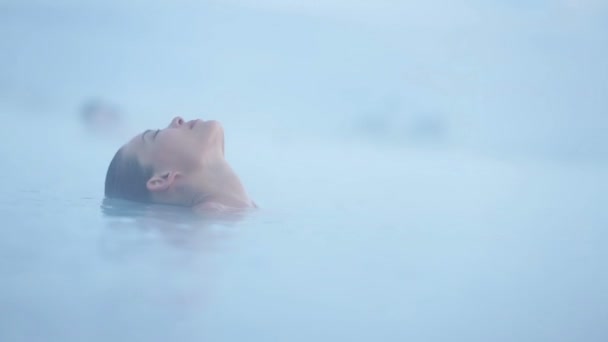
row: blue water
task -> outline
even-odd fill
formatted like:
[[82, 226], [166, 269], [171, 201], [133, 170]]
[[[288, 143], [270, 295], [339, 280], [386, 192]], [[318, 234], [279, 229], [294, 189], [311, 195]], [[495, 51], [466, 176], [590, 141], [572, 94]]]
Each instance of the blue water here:
[[[478, 2], [433, 0], [425, 3], [377, 1], [373, 3], [333, 1], [313, 5], [297, 0], [286, 5], [276, 1], [173, 2], [167, 5], [113, 1], [88, 4], [65, 0], [51, 4], [30, 0], [0, 4], [0, 112], [4, 126], [0, 147], [3, 181], [0, 196], [0, 341], [606, 341], [608, 314], [608, 209], [608, 115], [607, 6], [593, 1]], [[165, 125], [173, 115], [219, 119], [226, 129], [226, 155], [261, 209], [232, 220], [209, 220], [180, 209], [103, 201], [103, 179], [111, 156], [128, 137], [144, 129]], [[114, 134], [91, 133], [78, 118], [78, 109], [92, 97], [116, 103], [127, 124]]]

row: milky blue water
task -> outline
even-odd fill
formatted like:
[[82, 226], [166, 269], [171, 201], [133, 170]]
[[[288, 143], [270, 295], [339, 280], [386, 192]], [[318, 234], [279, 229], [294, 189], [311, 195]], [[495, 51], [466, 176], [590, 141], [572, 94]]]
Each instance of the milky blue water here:
[[[311, 4], [301, 1], [176, 1], [171, 3], [59, 1], [53, 4], [30, 0], [0, 4], [0, 92], [2, 189], [0, 199], [0, 341], [603, 341], [608, 338], [608, 209], [608, 140], [607, 7], [600, 1], [483, 2], [435, 0], [423, 3], [379, 1], [372, 3], [337, 1]], [[219, 119], [226, 130], [226, 155], [261, 209], [239, 218], [219, 221], [196, 217], [184, 209], [103, 201], [103, 182], [108, 163], [119, 146], [139, 131], [167, 124], [173, 115]], [[111, 134], [89, 131], [80, 119], [78, 109], [92, 97], [114, 103], [125, 117], [125, 125]]]

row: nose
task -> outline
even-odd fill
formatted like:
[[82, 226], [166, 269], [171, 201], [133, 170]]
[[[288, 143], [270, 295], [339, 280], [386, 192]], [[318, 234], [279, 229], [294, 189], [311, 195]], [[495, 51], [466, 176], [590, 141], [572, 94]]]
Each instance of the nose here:
[[184, 124], [184, 120], [182, 117], [178, 116], [174, 117], [176, 118], [173, 118], [169, 125], [170, 128], [177, 128], [183, 125]]

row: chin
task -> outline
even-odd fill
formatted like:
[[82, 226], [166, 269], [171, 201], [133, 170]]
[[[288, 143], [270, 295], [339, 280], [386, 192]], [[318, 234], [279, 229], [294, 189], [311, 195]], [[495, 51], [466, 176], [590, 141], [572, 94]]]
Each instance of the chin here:
[[202, 140], [203, 138], [204, 149], [210, 151], [216, 151], [223, 156], [224, 154], [224, 131], [220, 121], [211, 120], [209, 121], [205, 121], [200, 123], [198, 127]]
[[216, 132], [222, 132], [223, 135], [223, 128], [222, 124], [218, 121], [214, 120], [207, 120], [209, 121], [205, 121], [201, 124], [211, 131]]

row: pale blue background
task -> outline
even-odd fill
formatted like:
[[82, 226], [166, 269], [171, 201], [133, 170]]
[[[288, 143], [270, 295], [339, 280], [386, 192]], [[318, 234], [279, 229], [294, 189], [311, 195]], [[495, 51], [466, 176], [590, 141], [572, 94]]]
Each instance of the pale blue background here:
[[[608, 5], [603, 1], [345, 1], [254, 0], [242, 1], [34, 1], [0, 2], [0, 90], [2, 190], [0, 194], [0, 341], [606, 341], [608, 337], [608, 209], [608, 139]], [[177, 210], [134, 207], [116, 202], [102, 206], [104, 172], [114, 152], [126, 139], [144, 129], [166, 125], [173, 115], [219, 119], [226, 127], [226, 154], [262, 209], [237, 222], [205, 222]], [[92, 135], [81, 124], [77, 112], [86, 100], [98, 97], [119, 105], [129, 125], [116, 137]]]

